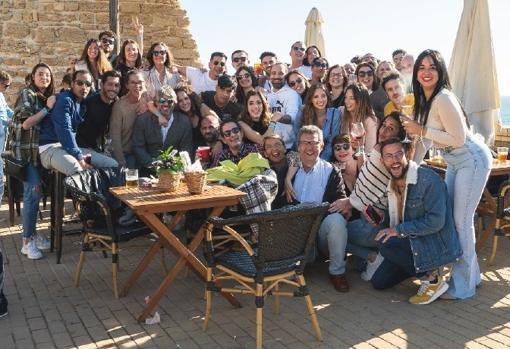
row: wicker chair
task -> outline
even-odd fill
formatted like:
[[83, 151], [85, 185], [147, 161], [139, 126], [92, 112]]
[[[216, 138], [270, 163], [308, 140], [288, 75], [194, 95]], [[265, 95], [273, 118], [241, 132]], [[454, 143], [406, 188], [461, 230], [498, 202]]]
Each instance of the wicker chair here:
[[[322, 340], [321, 332], [309, 292], [304, 279], [303, 272], [306, 257], [313, 246], [322, 219], [330, 205], [325, 204], [302, 204], [268, 212], [254, 214], [226, 219], [215, 217], [210, 218], [207, 224], [205, 250], [207, 265], [206, 305], [204, 328], [206, 331], [211, 314], [212, 292], [228, 292], [254, 295], [256, 308], [256, 338], [257, 348], [262, 348], [262, 329], [264, 298], [267, 294], [275, 296], [275, 309], [279, 313], [279, 296], [297, 296], [304, 297], [317, 339]], [[214, 232], [218, 229], [222, 229], [239, 243], [230, 245], [230, 249], [217, 251], [214, 244]], [[257, 243], [250, 243], [231, 227], [236, 226], [242, 226], [247, 224], [258, 224], [258, 232]], [[223, 280], [232, 280], [240, 284], [241, 288], [228, 288], [219, 286]], [[280, 291], [280, 284], [286, 284], [297, 288], [295, 292]], [[219, 272], [214, 275], [213, 270]]]
[[[109, 187], [124, 185], [124, 176], [122, 176], [118, 169], [93, 169], [80, 172], [64, 179], [64, 185], [67, 191], [77, 205], [83, 228], [83, 243], [81, 252], [75, 275], [75, 287], [79, 286], [81, 272], [85, 259], [85, 253], [92, 250], [92, 245], [98, 244], [102, 247], [104, 256], [106, 250], [111, 251], [112, 257], [112, 273], [113, 289], [115, 297], [118, 298], [118, 287], [117, 283], [118, 265], [118, 243], [128, 241], [137, 237], [151, 234], [152, 231], [142, 223], [137, 223], [127, 227], [117, 224], [114, 215], [115, 206], [120, 207], [120, 203], [113, 204], [116, 200], [108, 191]], [[96, 203], [99, 207], [100, 213], [104, 218], [106, 226], [101, 225], [97, 228], [82, 216], [82, 209]]]
[[507, 180], [500, 185], [496, 199], [497, 204], [496, 217], [492, 248], [491, 254], [488, 261], [488, 266], [492, 265], [496, 255], [498, 244], [499, 237], [506, 237], [510, 238], [510, 206], [506, 197], [510, 188], [510, 180]]

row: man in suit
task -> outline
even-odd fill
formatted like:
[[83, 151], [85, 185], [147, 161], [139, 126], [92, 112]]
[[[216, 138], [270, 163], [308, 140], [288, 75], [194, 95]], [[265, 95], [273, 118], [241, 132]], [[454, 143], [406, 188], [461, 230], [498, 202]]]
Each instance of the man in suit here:
[[167, 150], [170, 146], [180, 151], [186, 151], [192, 156], [193, 146], [192, 125], [187, 116], [174, 110], [174, 106], [177, 100], [174, 90], [169, 86], [163, 86], [154, 102], [158, 109], [157, 112], [167, 120], [167, 124], [161, 124], [158, 120], [158, 115], [148, 111], [138, 117], [135, 123], [132, 141], [133, 145], [133, 152], [140, 167], [140, 176], [147, 176], [153, 173], [150, 167], [151, 163], [155, 160], [162, 150]]

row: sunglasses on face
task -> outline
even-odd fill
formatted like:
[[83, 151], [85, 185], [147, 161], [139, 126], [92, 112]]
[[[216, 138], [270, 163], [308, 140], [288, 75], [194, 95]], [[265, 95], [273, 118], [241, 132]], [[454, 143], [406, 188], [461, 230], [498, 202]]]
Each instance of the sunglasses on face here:
[[231, 137], [229, 136], [234, 135], [239, 134], [240, 130], [240, 128], [239, 127], [235, 127], [231, 129], [226, 131], [223, 131], [223, 135], [226, 137]]
[[162, 56], [166, 55], [167, 51], [166, 50], [162, 50], [160, 51], [153, 51], [153, 56], [157, 56], [161, 55]]
[[233, 62], [237, 63], [241, 61], [242, 62], [246, 62], [247, 58], [248, 57], [235, 57], [234, 59], [233, 57]]
[[74, 81], [78, 86], [83, 87], [81, 86], [86, 85], [87, 87], [91, 87], [92, 86], [92, 82], [87, 80], [76, 80]]
[[293, 47], [293, 50], [296, 51], [305, 52], [305, 48], [301, 47]]
[[339, 143], [334, 145], [334, 150], [337, 151], [343, 150], [346, 151], [350, 149], [351, 145], [348, 143]]
[[174, 101], [173, 99], [160, 98], [159, 101], [160, 104], [167, 104], [171, 105], [175, 102]]
[[294, 81], [289, 81], [289, 83], [288, 83], [291, 88], [293, 88], [296, 84], [300, 84], [304, 81], [300, 78], [298, 78]]
[[101, 38], [102, 43], [112, 45], [114, 44], [114, 39], [103, 38], [102, 40]]
[[358, 72], [358, 76], [361, 78], [368, 77], [372, 77], [374, 73], [372, 73], [374, 72], [370, 70], [368, 71], [360, 71]]
[[315, 62], [312, 64], [316, 67], [318, 67], [324, 69], [328, 68], [328, 64], [327, 63], [319, 62]]
[[212, 61], [213, 65], [217, 66], [218, 64], [222, 67], [226, 66], [225, 65], [225, 62], [221, 61], [213, 61], [213, 63]]
[[250, 74], [246, 73], [244, 74], [240, 74], [236, 77], [240, 80], [244, 78], [245, 79], [246, 79], [250, 78]]

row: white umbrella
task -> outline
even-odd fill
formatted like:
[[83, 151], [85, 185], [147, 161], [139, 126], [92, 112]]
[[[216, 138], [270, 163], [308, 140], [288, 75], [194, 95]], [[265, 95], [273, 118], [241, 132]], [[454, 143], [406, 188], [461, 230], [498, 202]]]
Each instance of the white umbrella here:
[[487, 0], [464, 0], [464, 7], [457, 34], [449, 66], [449, 72], [453, 90], [462, 102], [469, 119], [476, 132], [482, 134], [485, 138], [486, 143], [490, 144], [494, 142], [495, 135], [494, 126], [499, 120], [500, 99], [492, 41]]
[[321, 53], [324, 58], [326, 56], [325, 51], [325, 47], [324, 40], [322, 32], [322, 24], [324, 21], [318, 9], [314, 7], [311, 10], [305, 22], [306, 27], [305, 34], [305, 44], [307, 47], [313, 45], [317, 46]]

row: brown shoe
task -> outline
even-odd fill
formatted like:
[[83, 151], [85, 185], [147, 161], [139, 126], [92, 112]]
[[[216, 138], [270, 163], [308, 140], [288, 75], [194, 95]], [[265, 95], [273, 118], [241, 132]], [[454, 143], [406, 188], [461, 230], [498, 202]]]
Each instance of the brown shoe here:
[[349, 285], [345, 276], [345, 274], [335, 275], [331, 275], [330, 273], [330, 280], [334, 287], [338, 292], [344, 292], [344, 293], [349, 291]]

